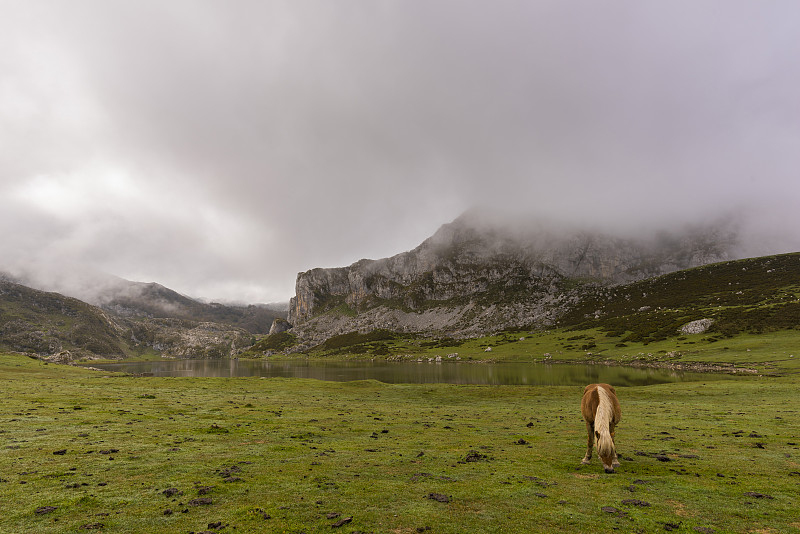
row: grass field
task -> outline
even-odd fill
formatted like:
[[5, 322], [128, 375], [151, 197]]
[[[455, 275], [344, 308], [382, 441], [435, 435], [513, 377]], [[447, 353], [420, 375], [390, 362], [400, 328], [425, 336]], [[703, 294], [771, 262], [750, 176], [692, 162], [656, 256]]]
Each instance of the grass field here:
[[[18, 355], [0, 354], [0, 388], [4, 401], [0, 409], [0, 532], [143, 532], [152, 533], [227, 532], [461, 533], [468, 532], [800, 532], [800, 431], [797, 375], [720, 380], [617, 389], [624, 414], [616, 435], [622, 464], [615, 474], [605, 475], [596, 457], [591, 466], [581, 466], [586, 437], [579, 409], [581, 387], [389, 385], [371, 381], [339, 383], [294, 379], [135, 378], [47, 364]], [[770, 362], [783, 356], [747, 343], [717, 353], [717, 361], [740, 351]]]

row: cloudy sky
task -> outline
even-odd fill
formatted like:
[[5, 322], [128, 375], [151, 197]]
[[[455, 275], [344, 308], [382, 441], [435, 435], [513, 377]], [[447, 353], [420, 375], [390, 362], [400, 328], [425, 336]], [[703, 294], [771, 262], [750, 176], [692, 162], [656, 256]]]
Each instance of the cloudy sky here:
[[197, 0], [0, 0], [0, 270], [56, 273], [101, 271], [138, 281], [156, 281], [191, 296], [251, 302], [287, 300], [293, 293], [296, 272], [392, 255], [415, 247], [437, 229], [473, 206], [636, 227], [646, 221], [689, 221], [731, 210], [747, 214], [764, 228], [782, 232], [800, 227], [800, 4], [795, 1], [678, 0], [670, 2], [509, 0], [237, 0], [228, 2]]

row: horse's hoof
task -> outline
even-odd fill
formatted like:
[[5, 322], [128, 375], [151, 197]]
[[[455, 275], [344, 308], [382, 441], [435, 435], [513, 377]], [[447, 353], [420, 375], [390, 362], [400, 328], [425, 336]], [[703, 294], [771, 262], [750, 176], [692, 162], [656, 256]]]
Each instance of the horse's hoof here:
[[613, 467], [611, 468], [604, 467], [605, 474], [606, 473], [610, 474], [614, 473], [614, 469]]
[[585, 458], [580, 462], [585, 465], [586, 465], [590, 464], [590, 460]]

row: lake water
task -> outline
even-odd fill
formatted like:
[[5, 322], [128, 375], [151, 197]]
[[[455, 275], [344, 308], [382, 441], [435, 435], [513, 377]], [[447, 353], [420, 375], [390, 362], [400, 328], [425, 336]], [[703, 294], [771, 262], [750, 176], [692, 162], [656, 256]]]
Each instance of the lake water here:
[[613, 366], [523, 363], [409, 362], [355, 362], [285, 361], [275, 362], [260, 360], [170, 360], [151, 362], [131, 362], [90, 365], [104, 370], [163, 377], [284, 377], [307, 378], [330, 381], [348, 381], [372, 379], [387, 383], [439, 383], [493, 385], [584, 385], [589, 383], [602, 382], [620, 386], [633, 386], [685, 381], [698, 381], [728, 378], [723, 375]]

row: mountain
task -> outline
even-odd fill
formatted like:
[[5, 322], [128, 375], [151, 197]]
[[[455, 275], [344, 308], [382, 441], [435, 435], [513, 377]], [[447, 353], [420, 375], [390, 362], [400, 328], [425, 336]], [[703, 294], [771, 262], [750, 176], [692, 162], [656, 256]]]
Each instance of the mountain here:
[[[255, 341], [252, 333], [230, 324], [183, 318], [126, 313], [122, 314], [98, 307], [57, 293], [38, 290], [0, 278], [0, 349], [31, 353], [55, 361], [66, 362], [81, 358], [122, 358], [150, 351], [173, 357], [219, 358], [235, 356]], [[151, 288], [156, 292], [168, 297], [170, 302], [177, 294], [165, 289]], [[189, 310], [192, 305], [189, 301], [186, 305]]]
[[4, 280], [0, 280], [0, 347], [7, 350], [36, 353], [43, 355], [54, 355], [68, 350], [83, 354], [101, 354], [113, 357], [123, 357], [126, 353], [126, 344], [123, 338], [125, 329], [102, 310], [78, 300], [55, 293], [43, 292]]
[[253, 334], [268, 334], [275, 319], [285, 319], [288, 313], [278, 305], [236, 305], [203, 302], [180, 294], [175, 291], [156, 283], [145, 283], [129, 281], [118, 277], [96, 272], [88, 273], [65, 270], [56, 277], [51, 276], [45, 277], [23, 273], [14, 275], [0, 272], [0, 279], [33, 288], [67, 295], [99, 307], [115, 316], [137, 318], [177, 319], [191, 321], [220, 323], [244, 329]]
[[618, 236], [588, 229], [555, 227], [536, 220], [515, 221], [513, 225], [480, 212], [470, 212], [444, 226], [414, 250], [379, 260], [361, 260], [347, 267], [328, 269], [314, 269], [298, 274], [295, 297], [291, 300], [288, 321], [294, 325], [292, 332], [306, 343], [317, 344], [332, 336], [353, 331], [368, 331], [376, 328], [427, 335], [462, 337], [476, 336], [507, 328], [549, 326], [570, 311], [591, 288], [616, 286], [690, 268], [740, 257], [740, 244], [733, 226], [727, 222], [687, 227], [669, 232], [651, 232], [640, 235]]
[[156, 283], [147, 283], [131, 282], [120, 279], [118, 283], [97, 296], [96, 301], [99, 306], [117, 315], [131, 317], [171, 318], [185, 320], [226, 324], [241, 328], [253, 334], [268, 334], [275, 319], [285, 319], [288, 313], [265, 305], [254, 305], [240, 306], [215, 303], [206, 303], [187, 297]]

